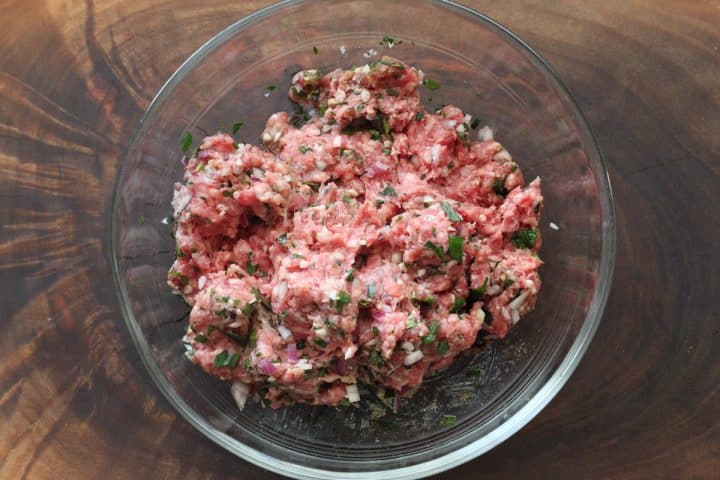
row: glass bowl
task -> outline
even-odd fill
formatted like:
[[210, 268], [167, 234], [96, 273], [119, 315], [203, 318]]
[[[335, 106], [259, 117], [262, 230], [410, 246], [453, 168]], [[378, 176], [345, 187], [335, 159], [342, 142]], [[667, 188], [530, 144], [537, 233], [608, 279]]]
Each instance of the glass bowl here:
[[[611, 192], [606, 170], [590, 131], [570, 95], [547, 64], [515, 35], [481, 14], [448, 1], [322, 0], [307, 2], [290, 1], [273, 5], [231, 25], [195, 52], [165, 84], [147, 109], [118, 174], [110, 221], [111, 261], [125, 319], [144, 361], [158, 387], [180, 413], [209, 438], [248, 461], [293, 478], [416, 478], [445, 470], [486, 452], [522, 428], [548, 403], [568, 379], [582, 357], [598, 325], [610, 285], [614, 261], [614, 223]], [[202, 137], [196, 127], [212, 132], [245, 122], [236, 139], [256, 144], [269, 114], [292, 109], [286, 94], [291, 75], [299, 69], [319, 66], [323, 69], [367, 63], [386, 53], [422, 69], [443, 86], [439, 90], [422, 92], [426, 109], [451, 103], [483, 119], [522, 167], [527, 180], [541, 175], [545, 200], [543, 223], [543, 288], [535, 309], [509, 335], [473, 357], [461, 359], [445, 372], [427, 380], [413, 397], [402, 400], [398, 413], [370, 397], [349, 408], [297, 406], [272, 411], [250, 401], [242, 412], [235, 408], [227, 383], [217, 381], [186, 359], [181, 342], [190, 308], [165, 285], [166, 273], [174, 258], [174, 242], [168, 222], [173, 183], [182, 177], [180, 145], [185, 132]], [[385, 34], [397, 40], [391, 49], [380, 42]], [[441, 420], [444, 415], [456, 415], [457, 423], [451, 427]], [[560, 230], [548, 228], [552, 221]]]

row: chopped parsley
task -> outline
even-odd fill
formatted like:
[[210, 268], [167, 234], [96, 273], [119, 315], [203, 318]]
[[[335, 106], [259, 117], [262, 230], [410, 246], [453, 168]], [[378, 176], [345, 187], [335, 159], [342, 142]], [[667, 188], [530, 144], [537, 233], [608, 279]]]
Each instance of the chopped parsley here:
[[519, 230], [513, 234], [510, 240], [516, 248], [531, 248], [534, 246], [538, 236], [538, 231], [535, 227], [530, 229], [525, 229]]
[[394, 197], [398, 195], [391, 185], [386, 185], [386, 186], [380, 193], [385, 196], [390, 196]]
[[222, 192], [224, 197], [232, 197], [233, 195], [233, 191], [231, 190], [223, 190], [223, 192]]
[[463, 297], [456, 297], [450, 309], [451, 314], [452, 313], [461, 313], [461, 312], [464, 307], [466, 303], [466, 299]]
[[396, 44], [396, 43], [399, 44], [402, 42], [395, 42], [395, 40], [391, 37], [387, 35], [384, 35], [380, 44], [380, 45], [384, 45], [382, 44], [389, 46]]
[[287, 232], [282, 234], [278, 237], [278, 243], [283, 244], [285, 244], [287, 240]]
[[316, 55], [318, 54], [318, 50], [316, 46], [312, 46], [314, 47], [312, 49], [314, 54]]
[[421, 344], [426, 345], [432, 343], [436, 338], [437, 332], [440, 326], [439, 322], [433, 322], [429, 327], [429, 334], [421, 338]]
[[347, 204], [351, 203], [352, 202], [352, 198], [348, 195], [344, 195], [343, 198], [343, 202]]
[[473, 130], [477, 128], [480, 125], [481, 121], [479, 118], [474, 118], [470, 126]]
[[437, 352], [438, 354], [443, 355], [449, 351], [449, 346], [448, 342], [443, 340], [438, 343]]
[[502, 196], [506, 196], [508, 193], [508, 191], [505, 186], [505, 178], [496, 178], [493, 182], [492, 186], [492, 190], [498, 195]]
[[277, 87], [274, 85], [268, 85], [266, 88], [267, 90], [271, 92], [276, 90]]
[[335, 306], [338, 314], [342, 313], [345, 306], [351, 303], [352, 299], [348, 293], [344, 291], [339, 291]]
[[381, 140], [381, 135], [379, 131], [373, 129], [369, 131], [370, 135], [370, 138], [374, 140], [379, 141]]
[[346, 281], [352, 282], [355, 279], [354, 274], [354, 268], [350, 268], [347, 272], [345, 277]]
[[297, 258], [302, 259], [306, 258], [302, 255], [297, 253], [293, 253], [291, 256], [293, 257], [291, 258]]
[[413, 318], [415, 317], [409, 317], [406, 322], [406, 329], [410, 329], [415, 327], [417, 325], [417, 321]]
[[183, 258], [185, 255], [180, 248], [176, 247], [176, 257], [179, 258]]
[[378, 328], [377, 326], [373, 326], [372, 331], [374, 336], [379, 336], [380, 333]]
[[373, 366], [378, 367], [382, 367], [384, 364], [384, 362], [381, 355], [375, 350], [373, 350], [370, 354], [370, 361]]
[[425, 87], [432, 91], [436, 90], [440, 88], [440, 83], [431, 79], [427, 78], [422, 82]]
[[465, 372], [466, 375], [472, 377], [479, 377], [484, 373], [482, 369], [475, 367], [471, 367], [473, 368], [468, 368]]
[[195, 341], [199, 343], [203, 343], [204, 344], [208, 342], [208, 338], [204, 335], [200, 333], [195, 336]]
[[245, 123], [241, 121], [241, 122], [234, 123], [231, 130], [233, 134], [236, 134], [239, 130], [244, 124]]
[[485, 277], [483, 284], [477, 289], [472, 289], [470, 290], [473, 298], [476, 297], [478, 299], [484, 296], [486, 293], [488, 285], [489, 277]]
[[443, 211], [446, 215], [449, 220], [453, 222], [462, 221], [463, 219], [453, 208], [449, 203], [445, 202], [441, 202], [441, 207]]
[[181, 143], [181, 148], [184, 154], [187, 155], [189, 149], [192, 144], [193, 140], [192, 134], [190, 132], [186, 132], [183, 137]]
[[508, 279], [504, 281], [502, 286], [504, 291], [506, 289], [515, 283], [513, 279]]
[[448, 255], [453, 259], [461, 263], [463, 256], [463, 244], [464, 240], [462, 236], [449, 235], [448, 248]]
[[374, 282], [372, 282], [368, 284], [367, 289], [367, 295], [369, 298], [373, 298], [375, 296], [376, 290], [376, 286]]
[[312, 151], [312, 149], [304, 145], [300, 145], [299, 148], [300, 153], [305, 154], [311, 151]]
[[429, 240], [425, 243], [424, 247], [429, 250], [433, 252], [440, 260], [443, 260], [444, 256], [443, 249], [431, 241]]
[[315, 345], [321, 348], [323, 348], [327, 346], [327, 342], [324, 340], [320, 338], [314, 338], [313, 341]]
[[440, 421], [441, 426], [446, 427], [450, 427], [454, 426], [457, 422], [457, 420], [456, 416], [452, 415], [443, 415], [443, 416]]
[[388, 89], [387, 88], [386, 93], [390, 96], [396, 97], [399, 96], [399, 92], [397, 90], [393, 89]]
[[235, 368], [239, 361], [240, 356], [237, 352], [230, 355], [227, 350], [223, 350], [223, 351], [215, 356], [213, 364], [215, 368], [221, 368], [226, 367]]
[[383, 148], [382, 152], [386, 155], [390, 155], [391, 153], [391, 149], [389, 148]]
[[253, 264], [249, 259], [246, 263], [246, 270], [249, 275], [253, 275], [254, 274], [258, 271], [258, 267], [259, 268], [257, 264]]
[[419, 111], [415, 113], [415, 117], [413, 118], [417, 121], [420, 121], [424, 119], [425, 117], [424, 113], [421, 111]]

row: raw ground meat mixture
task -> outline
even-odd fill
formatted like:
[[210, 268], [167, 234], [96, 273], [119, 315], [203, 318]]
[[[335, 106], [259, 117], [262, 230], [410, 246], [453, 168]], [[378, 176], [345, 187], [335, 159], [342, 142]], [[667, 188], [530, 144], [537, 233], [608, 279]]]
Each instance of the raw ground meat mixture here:
[[271, 115], [262, 136], [266, 149], [236, 142], [229, 134], [207, 136], [187, 165], [183, 183], [176, 183], [173, 201], [177, 257], [168, 275], [168, 284], [192, 306], [185, 342], [189, 358], [213, 376], [232, 382], [231, 391], [241, 409], [249, 395], [274, 408], [296, 402], [331, 405], [358, 402], [360, 382], [378, 391], [408, 395], [414, 392], [427, 374], [448, 367], [458, 355], [487, 338], [501, 338], [534, 306], [540, 287], [538, 247], [542, 244], [538, 228], [542, 199], [539, 177], [525, 186], [521, 170], [487, 127], [475, 131], [476, 124], [456, 106], [446, 106], [433, 113], [423, 110], [419, 95], [424, 73], [393, 58], [385, 57], [375, 63], [323, 75], [315, 69], [296, 73], [288, 95], [310, 118], [301, 126], [285, 111]]

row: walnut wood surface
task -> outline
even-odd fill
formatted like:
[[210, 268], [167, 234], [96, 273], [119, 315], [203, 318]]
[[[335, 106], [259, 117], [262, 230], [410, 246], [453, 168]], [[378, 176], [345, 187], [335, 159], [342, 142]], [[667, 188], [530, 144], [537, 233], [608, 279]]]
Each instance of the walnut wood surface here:
[[[278, 478], [235, 457], [204, 438], [171, 409], [145, 372], [123, 322], [109, 272], [105, 225], [118, 162], [146, 104], [182, 60], [219, 29], [265, 5], [266, 1], [90, 0], [0, 1], [0, 243], [1, 333], [0, 338], [0, 479], [175, 479]], [[437, 478], [552, 479], [720, 479], [720, 279], [720, 1], [679, 1], [623, 0], [588, 2], [578, 0], [466, 1], [522, 36], [552, 64], [579, 101], [606, 157], [615, 191], [618, 220], [618, 257], [613, 289], [601, 327], [580, 367], [556, 399], [522, 431], [487, 455]]]

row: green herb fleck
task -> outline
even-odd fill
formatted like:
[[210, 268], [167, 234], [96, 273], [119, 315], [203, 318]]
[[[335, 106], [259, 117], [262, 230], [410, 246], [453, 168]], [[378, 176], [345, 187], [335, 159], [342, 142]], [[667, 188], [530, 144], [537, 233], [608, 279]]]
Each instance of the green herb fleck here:
[[503, 290], [507, 289], [509, 287], [514, 284], [514, 280], [512, 279], [507, 279], [502, 283]]
[[457, 420], [456, 416], [452, 415], [443, 415], [443, 416], [440, 422], [441, 426], [446, 427], [450, 427], [454, 426], [457, 422]]
[[484, 373], [482, 369], [475, 367], [473, 368], [468, 368], [465, 372], [466, 375], [472, 377], [480, 377]]
[[214, 361], [214, 367], [216, 368], [220, 368], [228, 366], [229, 359], [229, 355], [227, 350], [223, 350], [223, 351], [215, 356]]
[[223, 190], [223, 192], [222, 192], [224, 197], [232, 197], [233, 195], [233, 191], [231, 190]]
[[440, 88], [440, 83], [431, 79], [427, 78], [423, 80], [423, 85], [430, 90], [434, 91]]
[[449, 346], [448, 342], [443, 340], [438, 343], [437, 352], [438, 354], [443, 355], [449, 351]]
[[246, 263], [246, 270], [249, 275], [252, 275], [256, 273], [258, 269], [258, 265], [253, 263], [248, 260]]
[[195, 341], [199, 343], [203, 343], [204, 344], [208, 342], [208, 338], [204, 335], [200, 333], [195, 336]]
[[245, 123], [241, 121], [241, 122], [234, 123], [231, 130], [233, 134], [236, 134], [239, 130], [244, 124]]
[[182, 140], [181, 144], [181, 148], [184, 154], [187, 155], [189, 149], [192, 144], [193, 140], [193, 138], [190, 132], [186, 132], [183, 137]]
[[297, 258], [302, 259], [306, 258], [302, 255], [297, 253], [293, 253], [292, 256], [292, 258]]
[[437, 332], [440, 326], [439, 322], [433, 322], [429, 327], [429, 332], [427, 336], [422, 337], [421, 342], [422, 345], [426, 345], [432, 343], [436, 338]]
[[180, 248], [176, 247], [176, 257], [179, 258], [183, 258], [185, 255]]
[[323, 348], [327, 346], [327, 342], [324, 340], [320, 338], [314, 338], [313, 341], [315, 345], [321, 348]]
[[277, 87], [274, 85], [269, 85], [265, 88], [269, 91], [275, 91]]
[[384, 364], [384, 362], [381, 355], [375, 350], [373, 350], [370, 354], [370, 361], [373, 366], [378, 367], [382, 367]]
[[498, 195], [502, 196], [506, 196], [508, 192], [508, 191], [505, 186], [505, 179], [504, 177], [502, 178], [496, 178], [493, 182], [492, 186], [492, 190]]
[[354, 274], [354, 268], [350, 268], [347, 272], [345, 277], [346, 281], [352, 282], [355, 279]]
[[415, 117], [414, 117], [416, 121], [420, 121], [424, 119], [425, 117], [424, 113], [422, 111], [418, 111], [415, 113]]
[[374, 282], [370, 282], [367, 286], [367, 295], [369, 298], [373, 298], [375, 296], [376, 290], [376, 286]]
[[398, 195], [391, 185], [386, 185], [386, 186], [380, 193], [385, 196], [390, 196], [394, 197]]
[[316, 46], [312, 46], [314, 47], [312, 49], [314, 54], [316, 55], [318, 54], [318, 50]]
[[372, 331], [374, 336], [379, 336], [380, 333], [378, 328], [377, 326], [373, 326]]
[[347, 204], [351, 203], [352, 202], [352, 198], [348, 195], [344, 195], [343, 198], [343, 202]]
[[451, 258], [461, 263], [463, 256], [463, 244], [464, 240], [462, 236], [449, 235], [448, 248], [448, 253]]
[[285, 244], [287, 240], [287, 232], [285, 232], [278, 237], [278, 243], [283, 244]]
[[196, 168], [196, 171], [199, 172], [204, 172], [205, 170], [206, 165], [203, 163], [199, 163]]
[[370, 137], [372, 139], [376, 141], [380, 141], [381, 139], [381, 135], [379, 131], [373, 129], [369, 131]]
[[534, 228], [529, 229], [523, 229], [516, 232], [511, 236], [511, 241], [516, 248], [531, 248], [534, 246], [538, 236], [538, 230]]
[[440, 260], [443, 260], [444, 256], [443, 249], [431, 241], [427, 240], [424, 246], [427, 250], [428, 249], [434, 253]]
[[406, 322], [406, 329], [410, 329], [415, 327], [417, 324], [417, 322], [414, 317], [409, 317]]
[[305, 154], [311, 151], [312, 151], [312, 149], [304, 145], [300, 145], [299, 148], [300, 153]]
[[450, 221], [455, 222], [464, 220], [461, 216], [457, 213], [449, 203], [445, 202], [441, 202], [441, 207], [444, 212]]
[[463, 297], [456, 297], [450, 309], [451, 314], [452, 313], [461, 313], [466, 303], [466, 299]]
[[389, 148], [383, 148], [382, 152], [386, 155], [390, 155], [391, 153], [391, 149]]
[[387, 88], [386, 93], [390, 96], [396, 97], [399, 96], [399, 92], [397, 90], [393, 89], [388, 89]]
[[337, 298], [336, 303], [336, 310], [338, 314], [342, 313], [345, 306], [351, 303], [352, 299], [348, 293], [344, 291], [340, 291]]

